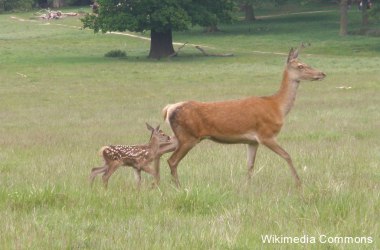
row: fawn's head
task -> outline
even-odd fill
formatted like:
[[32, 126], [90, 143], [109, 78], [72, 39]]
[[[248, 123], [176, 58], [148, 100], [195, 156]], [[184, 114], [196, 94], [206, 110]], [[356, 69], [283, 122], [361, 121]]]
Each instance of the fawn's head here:
[[157, 140], [160, 145], [168, 143], [172, 142], [171, 141], [171, 137], [165, 134], [160, 128], [160, 126], [158, 126], [155, 128], [154, 128], [150, 125], [147, 123], [146, 122], [147, 129], [152, 132], [151, 133], [150, 142], [153, 139]]
[[289, 74], [290, 78], [291, 78], [296, 81], [304, 80], [308, 80], [312, 81], [317, 80], [321, 80], [327, 76], [323, 73], [323, 72], [313, 68], [310, 66], [302, 62], [298, 59], [299, 49], [295, 49], [291, 48], [291, 49], [288, 56], [287, 63], [287, 70]]

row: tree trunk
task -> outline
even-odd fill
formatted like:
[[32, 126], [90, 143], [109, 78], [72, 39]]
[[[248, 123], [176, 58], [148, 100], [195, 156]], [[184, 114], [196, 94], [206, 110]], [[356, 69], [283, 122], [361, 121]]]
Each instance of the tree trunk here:
[[363, 0], [362, 3], [362, 10], [361, 8], [362, 14], [362, 29], [366, 29], [368, 26], [369, 21], [368, 20], [369, 17], [368, 14], [369, 3], [368, 0]]
[[172, 30], [170, 29], [166, 31], [160, 32], [158, 32], [153, 29], [151, 31], [151, 40], [149, 58], [159, 59], [163, 57], [167, 57], [174, 54], [175, 52], [173, 47], [172, 38]]
[[218, 25], [211, 25], [207, 27], [205, 27], [204, 32], [209, 33], [219, 32], [220, 31], [218, 27], [216, 26]]
[[341, 0], [340, 3], [340, 30], [339, 35], [342, 36], [346, 36], [348, 32], [347, 33], [348, 21], [348, 0]]
[[53, 8], [59, 8], [64, 6], [64, 0], [53, 0], [52, 5]]
[[49, 4], [47, 0], [41, 0], [37, 1], [38, 3], [38, 7], [43, 8], [48, 8], [49, 6]]
[[248, 22], [256, 20], [253, 7], [251, 4], [245, 4], [243, 7], [243, 8], [245, 15], [245, 21], [249, 21]]

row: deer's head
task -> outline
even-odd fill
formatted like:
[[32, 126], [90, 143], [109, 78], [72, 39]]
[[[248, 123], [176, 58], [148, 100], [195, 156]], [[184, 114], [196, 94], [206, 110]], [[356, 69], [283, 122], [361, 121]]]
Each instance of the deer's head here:
[[310, 66], [302, 62], [298, 59], [299, 49], [295, 49], [291, 48], [291, 49], [288, 56], [287, 63], [287, 70], [291, 79], [296, 81], [305, 80], [313, 81], [317, 80], [321, 80], [327, 76], [323, 73], [323, 72], [313, 68]]
[[160, 128], [160, 126], [158, 126], [155, 128], [154, 128], [150, 125], [147, 123], [146, 122], [147, 129], [152, 132], [150, 140], [154, 139], [157, 140], [160, 145], [166, 144], [171, 142], [171, 137], [165, 134]]

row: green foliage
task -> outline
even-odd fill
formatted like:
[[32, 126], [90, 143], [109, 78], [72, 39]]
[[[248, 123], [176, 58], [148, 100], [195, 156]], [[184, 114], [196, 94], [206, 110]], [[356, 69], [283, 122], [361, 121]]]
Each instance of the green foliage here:
[[251, 5], [255, 8], [258, 8], [264, 5], [265, 4], [270, 4], [274, 6], [280, 6], [285, 4], [288, 0], [235, 0], [238, 5]]
[[112, 50], [108, 52], [105, 55], [105, 57], [123, 58], [127, 56], [126, 52], [121, 50]]
[[65, 4], [67, 5], [80, 6], [89, 5], [93, 3], [95, 1], [91, 0], [65, 0]]
[[[2, 12], [15, 11], [21, 11], [30, 10], [38, 6], [41, 7], [46, 7], [46, 5], [51, 5], [53, 2], [53, 0], [0, 0], [0, 13]], [[65, 6], [82, 5], [89, 5], [94, 1], [90, 0], [65, 0]]]
[[25, 10], [23, 11], [32, 9], [34, 4], [35, 4], [36, 0], [0, 0], [0, 13], [4, 11]]
[[157, 0], [125, 1], [99, 0], [100, 7], [97, 15], [93, 14], [89, 14], [82, 19], [85, 28], [92, 28], [96, 32], [119, 31], [123, 31], [127, 30], [140, 32], [146, 30], [154, 30], [158, 32], [163, 32], [169, 30], [184, 30], [188, 29], [190, 25], [200, 24], [201, 25], [207, 25], [216, 24], [221, 21], [231, 21], [233, 5], [231, 1], [227, 0], [211, 0], [207, 1], [193, 0], [182, 1], [178, 0]]
[[374, 4], [372, 8], [369, 11], [369, 16], [374, 19], [377, 20], [379, 20], [380, 18], [380, 5], [379, 3], [375, 3], [377, 4]]

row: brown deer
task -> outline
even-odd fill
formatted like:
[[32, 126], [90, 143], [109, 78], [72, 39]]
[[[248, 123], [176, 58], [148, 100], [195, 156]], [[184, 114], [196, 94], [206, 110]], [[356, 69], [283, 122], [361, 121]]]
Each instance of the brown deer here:
[[167, 105], [163, 110], [164, 119], [168, 122], [176, 137], [178, 145], [173, 153], [168, 160], [173, 180], [178, 188], [180, 184], [177, 173], [177, 167], [179, 163], [192, 148], [203, 139], [209, 139], [219, 143], [238, 144], [247, 144], [247, 148], [248, 180], [252, 176], [255, 158], [259, 144], [263, 144], [277, 154], [286, 160], [297, 185], [301, 187], [301, 181], [293, 165], [290, 155], [277, 143], [276, 138], [283, 125], [285, 117], [290, 111], [294, 104], [297, 89], [301, 80], [307, 80], [311, 81], [324, 79], [326, 75], [322, 72], [312, 68], [298, 59], [298, 49], [292, 48], [289, 53], [280, 88], [276, 93], [270, 96], [256, 97], [254, 96], [243, 99], [217, 102], [205, 102], [189, 101], [172, 104]]
[[[159, 176], [159, 161], [162, 154], [172, 151], [176, 148], [176, 142], [175, 138], [169, 136], [162, 132], [158, 127], [154, 128], [147, 124], [146, 125], [147, 127], [152, 133], [148, 144], [127, 146], [123, 145], [113, 145], [105, 146], [100, 149], [99, 154], [104, 158], [104, 165], [101, 167], [93, 168], [90, 177], [91, 185], [93, 182], [95, 177], [99, 174], [103, 173], [102, 179], [105, 187], [107, 188], [109, 179], [114, 172], [121, 166], [130, 166], [134, 168], [137, 185], [139, 188], [141, 184], [141, 170], [142, 170], [154, 176], [156, 185], [158, 185], [160, 177]], [[149, 165], [154, 161], [154, 169], [150, 168]]]

